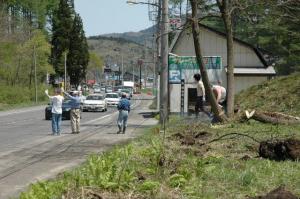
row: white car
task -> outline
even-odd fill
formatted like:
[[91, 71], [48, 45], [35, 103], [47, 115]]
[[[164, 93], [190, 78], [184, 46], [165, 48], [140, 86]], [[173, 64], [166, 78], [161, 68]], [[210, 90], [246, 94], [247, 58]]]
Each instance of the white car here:
[[99, 94], [90, 94], [92, 95], [88, 95], [83, 103], [82, 107], [82, 111], [107, 111], [107, 102], [104, 96]]
[[94, 93], [101, 93], [101, 91], [100, 87], [94, 87]]
[[120, 100], [119, 94], [117, 93], [107, 93], [105, 98], [106, 98], [108, 106], [109, 105], [115, 106], [118, 105], [118, 104]]

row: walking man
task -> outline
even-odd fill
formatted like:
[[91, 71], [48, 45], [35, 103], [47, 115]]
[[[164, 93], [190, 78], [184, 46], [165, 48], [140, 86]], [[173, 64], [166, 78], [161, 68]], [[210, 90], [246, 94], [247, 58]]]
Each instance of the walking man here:
[[128, 117], [128, 113], [130, 112], [130, 103], [126, 96], [126, 93], [122, 93], [120, 102], [119, 103], [117, 107], [119, 111], [119, 115], [117, 123], [118, 125], [119, 131], [117, 132], [118, 134], [122, 132], [124, 134], [126, 130]]
[[61, 90], [60, 88], [56, 88], [55, 90], [55, 94], [54, 96], [50, 96], [48, 93], [48, 90], [45, 90], [45, 94], [48, 96], [51, 102], [52, 106], [52, 111], [51, 109], [52, 115], [52, 135], [60, 135], [60, 133], [61, 129], [60, 129], [62, 117], [62, 105], [64, 98], [61, 94]]
[[66, 92], [63, 93], [71, 100], [70, 106], [71, 105], [70, 117], [71, 125], [72, 134], [79, 134], [80, 132], [80, 109], [81, 99], [79, 95], [79, 92], [73, 90], [72, 95], [71, 95]]

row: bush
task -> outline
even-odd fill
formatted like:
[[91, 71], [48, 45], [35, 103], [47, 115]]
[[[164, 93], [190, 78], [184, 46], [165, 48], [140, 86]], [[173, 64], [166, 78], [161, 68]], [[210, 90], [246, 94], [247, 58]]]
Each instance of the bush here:
[[[0, 85], [0, 93], [1, 109], [4, 109], [15, 105], [24, 104], [28, 104], [35, 101], [35, 89], [33, 88], [29, 89], [28, 87], [20, 86], [10, 86]], [[47, 87], [44, 85], [38, 85], [38, 89], [37, 93], [38, 97], [38, 101], [43, 101], [47, 100], [47, 96], [44, 93], [44, 91]]]

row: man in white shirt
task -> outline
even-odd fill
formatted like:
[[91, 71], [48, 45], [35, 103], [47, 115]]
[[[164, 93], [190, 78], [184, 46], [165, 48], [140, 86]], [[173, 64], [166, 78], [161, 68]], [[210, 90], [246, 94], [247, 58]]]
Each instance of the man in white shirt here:
[[55, 135], [60, 135], [60, 133], [61, 129], [60, 129], [62, 117], [62, 105], [64, 98], [61, 94], [62, 93], [62, 89], [57, 88], [56, 90], [55, 88], [55, 95], [53, 96], [49, 96], [48, 91], [49, 90], [45, 90], [45, 93], [49, 98], [51, 102], [52, 106], [52, 111], [51, 109], [52, 115], [52, 134]]
[[205, 95], [205, 88], [202, 81], [201, 80], [201, 75], [198, 73], [194, 75], [195, 83], [196, 83], [197, 95], [196, 103], [195, 108], [196, 117], [198, 117], [199, 113], [199, 109], [205, 113], [210, 117], [210, 113], [204, 109], [203, 100], [203, 99]]

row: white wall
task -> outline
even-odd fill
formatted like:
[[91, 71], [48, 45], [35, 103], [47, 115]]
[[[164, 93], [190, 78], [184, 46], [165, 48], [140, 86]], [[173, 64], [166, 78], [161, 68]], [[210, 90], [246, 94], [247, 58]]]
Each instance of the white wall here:
[[264, 81], [268, 80], [269, 79], [265, 76], [235, 76], [235, 93], [239, 93], [241, 91], [250, 87], [254, 85], [256, 85]]
[[[200, 38], [201, 48], [203, 56], [221, 56], [223, 66], [227, 66], [227, 55], [226, 38], [216, 33], [202, 27], [200, 29]], [[265, 67], [261, 61], [252, 48], [241, 43], [234, 41], [234, 54], [235, 52], [234, 61], [234, 66], [253, 67]], [[176, 54], [180, 56], [195, 56], [195, 54], [192, 34], [185, 30], [180, 36], [171, 53]]]
[[170, 97], [169, 101], [170, 99], [170, 112], [180, 112], [180, 103], [181, 97], [180, 99], [181, 91], [181, 85], [179, 84], [170, 84], [169, 87]]

